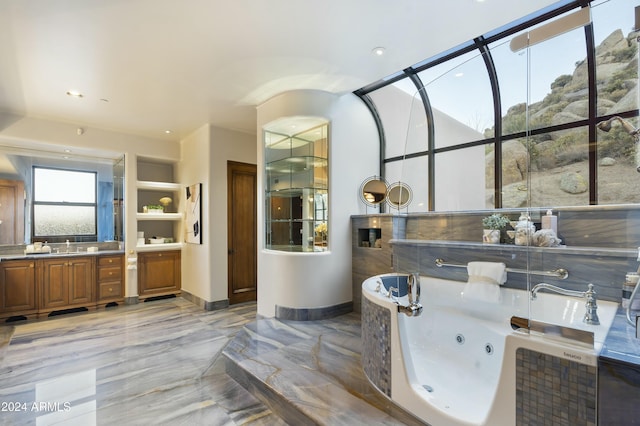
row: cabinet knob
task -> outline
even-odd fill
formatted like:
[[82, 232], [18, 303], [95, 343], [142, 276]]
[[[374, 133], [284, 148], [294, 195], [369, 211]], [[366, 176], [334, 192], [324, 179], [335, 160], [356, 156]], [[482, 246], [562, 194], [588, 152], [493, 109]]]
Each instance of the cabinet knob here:
[[29, 266], [29, 268], [34, 268], [34, 264], [32, 262]]
[[111, 263], [113, 262], [113, 259], [109, 259], [108, 262]]
[[160, 253], [159, 252], [158, 257], [162, 257], [162, 253]]
[[109, 275], [113, 275], [113, 272], [109, 272]]
[[113, 291], [112, 288], [107, 289], [110, 291], [108, 292], [112, 292]]

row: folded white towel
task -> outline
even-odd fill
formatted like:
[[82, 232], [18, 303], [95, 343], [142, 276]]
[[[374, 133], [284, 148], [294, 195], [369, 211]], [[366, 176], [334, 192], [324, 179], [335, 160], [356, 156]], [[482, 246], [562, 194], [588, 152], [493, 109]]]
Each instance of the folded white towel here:
[[469, 262], [467, 268], [469, 277], [466, 285], [463, 291], [463, 296], [467, 298], [479, 300], [487, 302], [500, 302], [501, 299], [499, 286], [506, 282], [506, 264], [498, 262]]
[[499, 262], [468, 262], [467, 269], [469, 277], [469, 281], [493, 283], [500, 285], [504, 284], [507, 278], [506, 271], [506, 264]]

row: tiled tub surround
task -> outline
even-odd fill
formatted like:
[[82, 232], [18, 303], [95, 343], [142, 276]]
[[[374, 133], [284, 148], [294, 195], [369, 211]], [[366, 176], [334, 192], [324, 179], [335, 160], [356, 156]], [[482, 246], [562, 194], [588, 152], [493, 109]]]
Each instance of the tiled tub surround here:
[[[546, 282], [575, 290], [584, 291], [588, 283], [593, 283], [600, 299], [620, 302], [625, 273], [638, 269], [638, 248], [640, 244], [640, 205], [614, 205], [610, 206], [590, 206], [552, 209], [558, 218], [558, 232], [564, 246], [555, 248], [538, 248], [502, 244], [498, 245], [482, 244], [482, 219], [496, 210], [460, 212], [434, 212], [399, 215], [385, 214], [352, 216], [353, 294], [354, 308], [360, 307], [361, 285], [367, 277], [392, 271], [413, 272], [452, 280], [466, 280], [466, 268], [436, 268], [434, 259], [441, 258], [448, 262], [465, 265], [470, 261], [501, 261], [509, 267], [545, 271], [561, 267], [569, 270], [569, 279], [563, 280], [531, 275], [531, 283]], [[358, 239], [358, 230], [377, 227], [382, 230], [381, 248], [362, 247]], [[505, 287], [526, 288], [527, 274], [510, 274]], [[540, 229], [540, 218], [548, 209], [542, 208], [529, 211], [537, 229]], [[516, 221], [522, 209], [497, 210]], [[390, 240], [395, 240], [393, 247]]]
[[[594, 333], [595, 347], [562, 338], [512, 330], [509, 323], [511, 315], [526, 315], [529, 293], [519, 290], [501, 288], [501, 303], [480, 302], [466, 299], [461, 295], [465, 283], [431, 278], [421, 276], [423, 313], [416, 318], [397, 313], [397, 304], [383, 293], [375, 291], [379, 277], [372, 277], [363, 283], [362, 317], [363, 321], [363, 368], [372, 383], [399, 405], [434, 426], [462, 424], [483, 425], [545, 424], [564, 425], [595, 425], [596, 405], [596, 375], [597, 355], [602, 346], [615, 315], [617, 304], [601, 301], [600, 313], [601, 325], [587, 325], [582, 322], [582, 316], [561, 316], [563, 309], [575, 311], [584, 305], [578, 300], [555, 295], [539, 294], [539, 299], [549, 311], [540, 312], [539, 320]], [[408, 304], [407, 296], [397, 299], [400, 304]], [[386, 366], [391, 358], [391, 370]], [[390, 380], [392, 389], [386, 388]]]

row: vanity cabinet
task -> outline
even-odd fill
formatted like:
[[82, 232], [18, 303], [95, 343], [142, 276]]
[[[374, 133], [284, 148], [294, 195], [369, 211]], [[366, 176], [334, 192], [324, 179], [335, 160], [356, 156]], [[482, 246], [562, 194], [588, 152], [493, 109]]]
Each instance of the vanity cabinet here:
[[142, 252], [138, 253], [138, 286], [139, 298], [142, 299], [173, 294], [179, 294], [181, 289], [181, 252], [177, 250], [161, 251]]
[[[124, 265], [124, 255], [120, 253], [108, 253], [92, 255], [53, 255], [49, 257], [37, 257], [30, 259], [0, 260], [0, 320], [6, 320], [32, 316], [36, 317], [49, 315], [53, 312], [79, 308], [94, 309], [99, 306], [105, 306], [124, 301], [125, 270]], [[179, 268], [178, 270], [178, 290], [179, 288]]]
[[25, 316], [37, 313], [36, 280], [36, 265], [34, 260], [10, 260], [0, 262], [0, 318], [4, 319], [14, 316]]
[[51, 259], [38, 260], [40, 299], [39, 313], [43, 313], [80, 307], [85, 307], [95, 303], [95, 295], [94, 291], [95, 283], [95, 256], [77, 257], [58, 257]]
[[99, 305], [117, 302], [122, 302], [124, 299], [124, 255], [106, 255], [97, 257], [97, 269], [96, 273], [97, 289], [97, 304]]

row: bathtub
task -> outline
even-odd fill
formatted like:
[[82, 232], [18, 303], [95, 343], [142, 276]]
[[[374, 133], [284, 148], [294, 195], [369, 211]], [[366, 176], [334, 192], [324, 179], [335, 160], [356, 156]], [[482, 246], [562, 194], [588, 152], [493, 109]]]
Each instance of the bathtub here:
[[[501, 288], [500, 303], [482, 302], [465, 299], [463, 293], [465, 283], [422, 276], [420, 280], [422, 313], [417, 317], [398, 313], [398, 304], [407, 306], [406, 274], [387, 274], [369, 278], [363, 284], [362, 313], [363, 369], [370, 382], [384, 395], [417, 418], [433, 426], [446, 425], [500, 425], [529, 424], [537, 412], [567, 418], [572, 425], [582, 420], [595, 422], [597, 358], [617, 309], [617, 302], [598, 301], [599, 325], [587, 325], [582, 320], [585, 310], [583, 299], [539, 292], [536, 300], [531, 301], [527, 291]], [[558, 327], [535, 331], [511, 328], [512, 316], [529, 318], [529, 311], [538, 324], [553, 324], [580, 335], [593, 333], [593, 342], [586, 343], [555, 332]], [[387, 294], [390, 286], [400, 289], [400, 297], [389, 298]]]

